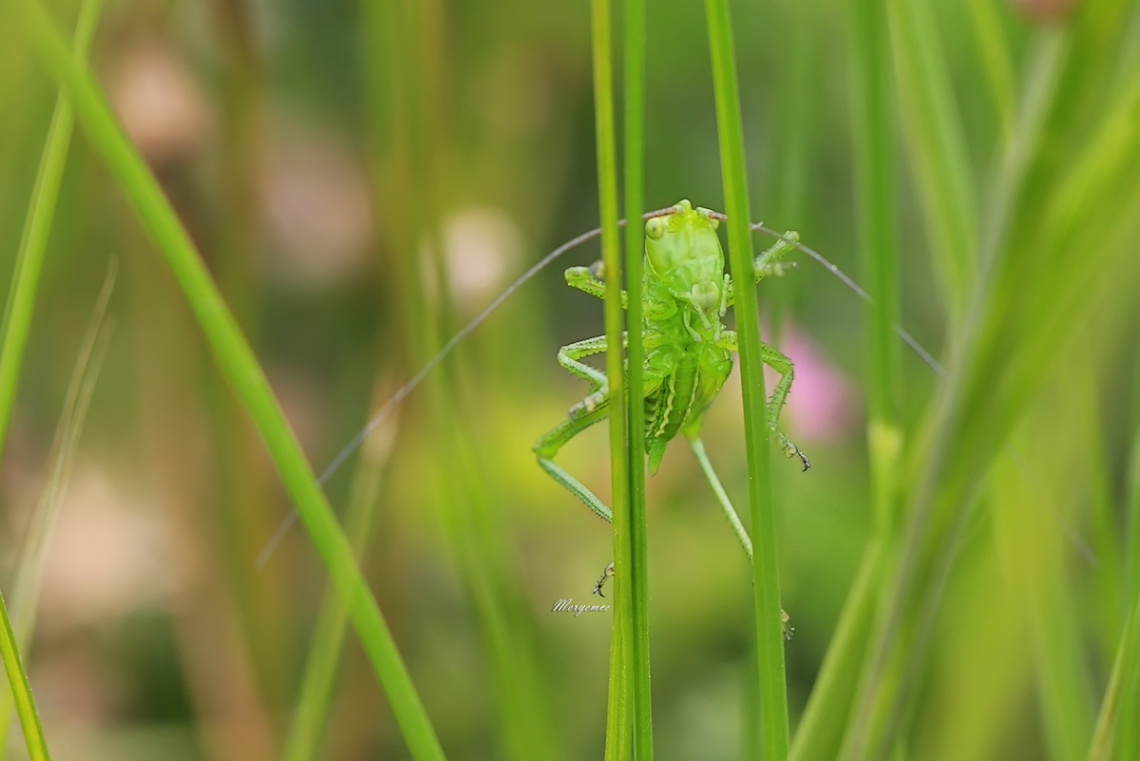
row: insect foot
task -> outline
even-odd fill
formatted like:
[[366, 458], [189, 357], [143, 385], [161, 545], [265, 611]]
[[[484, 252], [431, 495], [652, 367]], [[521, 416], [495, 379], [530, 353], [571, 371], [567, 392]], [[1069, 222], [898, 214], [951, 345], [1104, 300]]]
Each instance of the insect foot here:
[[781, 624], [783, 637], [786, 642], [791, 640], [794, 632], [794, 627], [790, 626], [790, 616], [781, 608]]
[[811, 466], [809, 458], [790, 440], [779, 430], [773, 427], [773, 432], [776, 436], [786, 457], [790, 458], [794, 456], [798, 456], [803, 464], [803, 471], [807, 471]]
[[755, 270], [760, 277], [782, 277], [787, 273], [797, 268], [797, 262], [775, 262], [758, 265]]
[[803, 471], [807, 471], [811, 466], [810, 460], [800, 449], [790, 442], [789, 442], [787, 447], [785, 447], [785, 456], [787, 457], [798, 456], [802, 462], [803, 466]]
[[610, 563], [604, 570], [602, 574], [594, 586], [593, 593], [598, 595], [604, 598], [603, 588], [608, 578], [614, 575], [614, 564]]

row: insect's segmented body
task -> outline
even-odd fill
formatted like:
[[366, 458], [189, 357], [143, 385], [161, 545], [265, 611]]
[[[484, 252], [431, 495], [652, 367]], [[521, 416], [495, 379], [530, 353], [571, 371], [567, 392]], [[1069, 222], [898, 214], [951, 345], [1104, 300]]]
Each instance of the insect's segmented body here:
[[730, 280], [724, 271], [724, 257], [715, 230], [715, 221], [688, 207], [673, 215], [650, 219], [646, 227], [645, 305], [643, 330], [646, 347], [644, 400], [646, 448], [651, 473], [656, 472], [667, 444], [680, 432], [698, 432], [705, 413], [733, 368], [732, 353], [721, 344], [727, 330], [720, 321], [727, 306]]
[[[650, 474], [656, 471], [668, 444], [679, 432], [696, 441], [705, 414], [731, 372], [737, 344], [736, 334], [725, 327], [721, 320], [734, 301], [731, 278], [725, 271], [724, 255], [716, 231], [719, 222], [712, 213], [681, 200], [668, 215], [650, 218], [646, 224], [646, 252], [643, 335], [645, 351], [644, 384], [639, 395], [644, 412], [646, 450]], [[585, 428], [606, 418], [609, 413], [609, 389], [605, 374], [578, 360], [607, 350], [604, 335], [562, 347], [557, 358], [567, 370], [592, 382], [593, 392], [571, 408], [569, 417], [540, 440], [534, 447], [541, 467], [605, 519], [612, 520], [612, 512], [590, 490], [552, 460], [561, 447]], [[800, 456], [806, 470], [809, 460], [775, 426], [794, 376], [791, 360], [764, 343], [763, 360], [782, 374], [769, 403], [769, 425], [788, 456]], [[756, 282], [768, 274], [782, 274], [781, 257], [789, 251], [796, 234], [791, 233], [757, 258], [754, 264]], [[567, 284], [603, 299], [606, 286], [594, 270], [576, 266], [566, 271]]]

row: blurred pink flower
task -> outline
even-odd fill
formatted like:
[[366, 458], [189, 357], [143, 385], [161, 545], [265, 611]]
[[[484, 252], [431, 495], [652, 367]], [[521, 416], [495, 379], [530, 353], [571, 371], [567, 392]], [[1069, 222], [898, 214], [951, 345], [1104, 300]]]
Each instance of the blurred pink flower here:
[[[779, 348], [792, 359], [795, 369], [795, 379], [788, 397], [785, 412], [792, 438], [819, 441], [832, 441], [844, 438], [852, 433], [858, 416], [854, 392], [850, 382], [825, 358], [817, 345], [790, 324], [785, 324]], [[779, 377], [775, 371], [766, 367], [766, 385], [770, 394]]]

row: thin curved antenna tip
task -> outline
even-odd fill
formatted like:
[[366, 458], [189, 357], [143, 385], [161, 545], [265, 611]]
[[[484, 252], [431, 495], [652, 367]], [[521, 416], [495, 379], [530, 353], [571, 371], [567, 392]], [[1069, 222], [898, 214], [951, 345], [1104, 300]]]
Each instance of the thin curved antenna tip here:
[[[837, 266], [817, 251], [797, 240], [775, 231], [761, 223], [750, 223], [751, 230], [762, 232], [779, 239], [800, 250], [826, 268], [835, 276], [862, 299], [869, 303], [873, 301], [869, 294]], [[944, 366], [925, 349], [911, 334], [900, 326], [896, 325], [894, 329], [899, 338], [911, 348], [922, 361], [926, 364], [939, 376], [945, 376], [946, 372]]]

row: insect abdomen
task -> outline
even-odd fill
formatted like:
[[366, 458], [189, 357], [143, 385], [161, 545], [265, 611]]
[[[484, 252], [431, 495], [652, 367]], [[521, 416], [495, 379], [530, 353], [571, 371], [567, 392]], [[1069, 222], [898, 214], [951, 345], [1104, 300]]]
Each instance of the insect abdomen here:
[[646, 399], [646, 449], [649, 455], [649, 472], [655, 473], [666, 444], [675, 437], [686, 421], [693, 408], [699, 387], [700, 371], [696, 355], [687, 352], [682, 358], [675, 371], [666, 377], [653, 397]]

